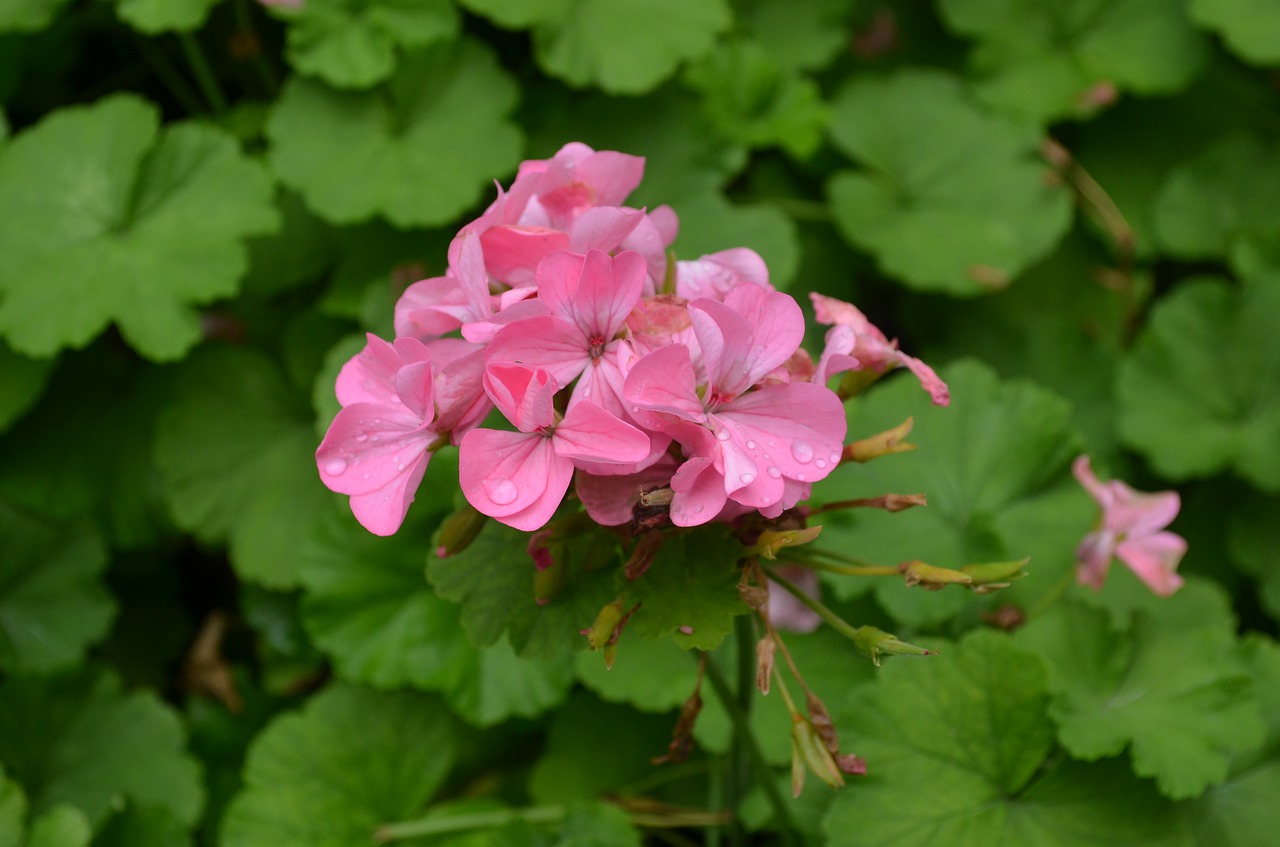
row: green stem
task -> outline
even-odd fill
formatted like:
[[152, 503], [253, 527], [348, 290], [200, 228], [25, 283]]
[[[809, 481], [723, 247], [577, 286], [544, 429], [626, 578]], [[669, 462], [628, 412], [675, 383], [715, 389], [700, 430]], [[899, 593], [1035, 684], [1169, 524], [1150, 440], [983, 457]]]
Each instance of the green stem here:
[[1029, 620], [1042, 614], [1056, 601], [1064, 594], [1075, 581], [1076, 571], [1074, 567], [1069, 567], [1061, 580], [1056, 584], [1044, 595], [1035, 604], [1026, 614]]
[[136, 35], [133, 40], [139, 53], [167, 91], [189, 115], [202, 114], [205, 110], [201, 103], [197, 93], [173, 66], [151, 40]]
[[[879, 565], [868, 561], [840, 555], [817, 549], [806, 548], [802, 549], [794, 548], [779, 552], [778, 557], [812, 569], [853, 576], [896, 576], [901, 574], [896, 566]], [[842, 565], [822, 561], [814, 555], [827, 557], [852, 563]]]
[[[785, 798], [772, 775], [772, 768], [766, 760], [750, 729], [748, 716], [741, 710], [728, 682], [713, 660], [708, 656], [706, 664], [706, 675], [736, 729], [741, 728], [740, 738], [744, 739], [744, 744], [759, 782], [773, 811], [785, 844], [793, 846], [796, 842], [796, 826]], [[732, 811], [736, 815], [736, 807]]]
[[379, 827], [374, 833], [373, 840], [375, 844], [385, 844], [393, 841], [432, 835], [493, 828], [518, 820], [523, 820], [530, 823], [555, 823], [566, 817], [566, 809], [561, 806], [547, 806], [522, 809], [504, 809], [466, 815], [442, 817], [388, 824]]
[[217, 82], [216, 78], [198, 41], [189, 33], [184, 32], [177, 34], [184, 54], [202, 92], [214, 115], [219, 118], [227, 112], [227, 102]]
[[738, 709], [746, 719], [740, 724], [735, 722], [732, 745], [729, 752], [728, 803], [732, 816], [730, 827], [730, 842], [737, 847], [745, 844], [746, 836], [738, 817], [739, 807], [750, 786], [752, 774], [751, 763], [746, 749], [751, 739], [749, 719], [754, 697], [754, 635], [751, 616], [739, 615], [734, 620], [735, 647], [736, 651], [734, 695]]
[[856, 629], [837, 615], [827, 607], [807, 594], [773, 569], [767, 566], [763, 566], [768, 578], [791, 594], [804, 605], [817, 614], [837, 631], [854, 641], [858, 642], [858, 633]]
[[[253, 56], [251, 62], [265, 89], [267, 95], [273, 98], [278, 91], [279, 83], [276, 75], [264, 56], [259, 41], [259, 48]], [[237, 27], [243, 32], [251, 34], [258, 40], [257, 30], [251, 19], [249, 7], [249, 0], [236, 0], [234, 5]]]

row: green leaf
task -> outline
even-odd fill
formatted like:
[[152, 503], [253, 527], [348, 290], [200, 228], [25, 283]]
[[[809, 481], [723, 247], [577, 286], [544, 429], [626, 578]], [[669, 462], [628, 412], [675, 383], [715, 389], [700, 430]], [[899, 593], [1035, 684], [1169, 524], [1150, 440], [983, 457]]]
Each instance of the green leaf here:
[[1042, 655], [1051, 667], [1055, 697], [1051, 712], [1059, 727], [1059, 739], [1073, 756], [1090, 760], [1131, 749], [1134, 771], [1141, 776], [1153, 776], [1162, 793], [1173, 798], [1190, 798], [1227, 779], [1229, 755], [1256, 747], [1264, 738], [1257, 700], [1249, 693], [1248, 680], [1234, 641], [1234, 624], [1221, 591], [1195, 580], [1151, 611], [1138, 611], [1127, 637], [1112, 630], [1105, 612], [1069, 603], [1032, 622], [1019, 633], [1019, 641]]
[[66, 805], [55, 806], [27, 825], [28, 804], [26, 794], [18, 783], [7, 778], [0, 766], [0, 847], [88, 847], [92, 834], [89, 823], [83, 814], [76, 808]]
[[250, 257], [249, 271], [243, 283], [244, 294], [265, 297], [269, 297], [319, 279], [335, 260], [337, 252], [332, 228], [309, 212], [294, 192], [283, 192], [279, 202], [283, 225], [277, 234], [252, 239], [248, 242]]
[[232, 563], [242, 577], [283, 589], [296, 584], [297, 552], [305, 541], [316, 516], [333, 508], [333, 500], [319, 480], [314, 463], [315, 438], [304, 406], [295, 398], [272, 362], [250, 349], [210, 348], [197, 351], [175, 376], [174, 397], [157, 422], [155, 460], [165, 480], [165, 495], [176, 524], [209, 542], [228, 542]]
[[417, 817], [451, 768], [455, 754], [455, 729], [446, 710], [435, 699], [404, 693], [380, 693], [352, 686], [336, 685], [315, 696], [299, 713], [278, 717], [258, 737], [249, 752], [245, 768], [245, 788], [228, 806], [221, 832], [221, 847], [277, 847], [288, 844], [335, 847], [372, 843], [373, 832], [381, 824]]
[[518, 162], [522, 140], [519, 130], [506, 116], [517, 102], [517, 88], [486, 46], [465, 39], [405, 55], [384, 88], [370, 93], [339, 92], [298, 76], [288, 81], [265, 129], [272, 145], [271, 162], [281, 181], [299, 191], [312, 209], [332, 223], [355, 223], [380, 214], [399, 227], [430, 226], [447, 223], [479, 201], [493, 179], [511, 171]]
[[801, 4], [786, 3], [775, 0], [738, 0], [734, 3], [736, 23], [766, 50], [776, 63], [787, 69], [819, 70], [830, 64], [846, 46], [849, 38], [849, 19], [855, 3], [850, 0], [815, 0]]
[[616, 806], [603, 803], [578, 805], [570, 809], [561, 827], [555, 847], [641, 847], [641, 835], [624, 810]]
[[100, 579], [108, 561], [102, 539], [86, 528], [61, 526], [22, 514], [0, 501], [0, 537], [5, 538], [5, 553], [0, 559], [0, 667], [9, 673], [43, 672], [72, 665], [83, 658], [86, 647], [105, 636], [115, 615], [116, 605]]
[[1280, 8], [1266, 0], [1191, 0], [1188, 8], [1191, 16], [1197, 23], [1219, 33], [1234, 53], [1250, 63], [1266, 66], [1280, 64]]
[[693, 692], [697, 677], [697, 665], [687, 650], [680, 648], [670, 639], [647, 640], [624, 629], [618, 642], [612, 668], [607, 667], [600, 652], [581, 652], [576, 657], [576, 673], [581, 682], [603, 700], [613, 703], [624, 703], [644, 712], [667, 712], [679, 707]]
[[1253, 754], [1233, 757], [1229, 778], [1223, 784], [1211, 787], [1196, 800], [1181, 807], [1184, 816], [1196, 837], [1196, 843], [1208, 847], [1247, 847], [1268, 842], [1274, 835], [1274, 799], [1280, 791], [1280, 711], [1280, 651], [1275, 642], [1254, 635], [1244, 643], [1244, 657], [1255, 691], [1260, 695], [1264, 720], [1268, 723], [1267, 743], [1264, 749]]
[[[823, 825], [830, 842], [909, 847], [940, 844], [955, 845], [1017, 844], [1032, 847], [1065, 847], [1069, 845], [1186, 844], [1168, 814], [1168, 805], [1114, 764], [1083, 765], [1059, 759], [1042, 779], [1035, 779], [1053, 745], [1053, 728], [1047, 716], [1047, 674], [1040, 660], [997, 632], [976, 630], [955, 646], [928, 660], [892, 663], [881, 670], [876, 684], [864, 688], [836, 714], [837, 725], [851, 727], [852, 749], [868, 760], [868, 777], [836, 795]], [[929, 797], [929, 803], [911, 802], [918, 797]]]
[[364, 88], [387, 79], [396, 67], [396, 47], [421, 47], [455, 37], [460, 27], [460, 17], [448, 0], [375, 0], [355, 4], [347, 0], [310, 0], [296, 9], [281, 6], [278, 15], [290, 21], [287, 37], [287, 55], [294, 68], [301, 73], [317, 77], [338, 88]]
[[124, 693], [118, 678], [101, 671], [89, 670], [71, 676], [10, 678], [0, 683], [0, 759], [28, 792], [34, 813], [38, 815], [65, 803], [80, 809], [95, 828], [101, 826], [126, 797], [129, 802], [164, 809], [187, 830], [198, 820], [204, 800], [198, 765], [184, 754], [184, 733], [178, 717], [151, 692]]
[[1155, 469], [1168, 479], [1181, 480], [1230, 470], [1267, 491], [1280, 491], [1280, 341], [1270, 317], [1280, 310], [1280, 280], [1269, 278], [1237, 288], [1209, 278], [1185, 282], [1155, 306], [1147, 323], [1121, 367], [1118, 380], [1119, 428], [1122, 439], [1149, 459]]
[[193, 32], [203, 26], [212, 7], [221, 0], [116, 0], [117, 14], [121, 19], [140, 32], [153, 35], [168, 31]]
[[1233, 134], [1222, 139], [1170, 174], [1155, 201], [1155, 220], [1161, 243], [1170, 254], [1187, 259], [1219, 258], [1248, 248], [1280, 227], [1280, 211], [1261, 198], [1280, 189], [1280, 157], [1271, 144], [1249, 135]]
[[687, 71], [685, 78], [688, 84], [703, 95], [703, 107], [712, 122], [729, 138], [752, 147], [779, 146], [798, 159], [808, 158], [820, 145], [828, 114], [815, 81], [794, 72], [786, 71], [773, 61], [757, 43], [744, 40], [734, 40], [706, 57]]
[[838, 171], [829, 183], [833, 214], [842, 234], [853, 244], [873, 253], [882, 269], [914, 288], [970, 296], [1003, 286], [1037, 260], [1048, 254], [1069, 228], [1072, 202], [1065, 188], [1047, 181], [1048, 169], [1038, 157], [1039, 132], [978, 106], [958, 79], [937, 71], [909, 70], [884, 78], [855, 80], [839, 91], [832, 106], [831, 135], [838, 148], [862, 163], [865, 169]]
[[978, 42], [970, 61], [983, 78], [982, 92], [991, 102], [1045, 123], [1058, 118], [1088, 115], [1115, 99], [1114, 88], [1146, 95], [1173, 93], [1183, 88], [1198, 74], [1208, 53], [1206, 41], [1187, 18], [1182, 6], [1157, 0], [1070, 0], [1049, 4], [1028, 0], [942, 0], [938, 8], [951, 30], [977, 38]]
[[1229, 510], [1227, 515], [1228, 537], [1228, 550], [1234, 563], [1258, 580], [1258, 598], [1274, 618], [1280, 619], [1280, 568], [1276, 568], [1276, 551], [1280, 549], [1280, 497], [1247, 497]]
[[13, 352], [4, 342], [0, 340], [0, 432], [6, 430], [32, 405], [38, 400], [44, 389], [53, 365], [53, 360], [42, 360], [32, 359]]
[[181, 358], [201, 336], [196, 306], [234, 294], [248, 263], [243, 238], [272, 231], [278, 225], [269, 178], [262, 167], [242, 155], [230, 135], [203, 123], [175, 123], [160, 129], [158, 109], [134, 95], [116, 94], [93, 105], [62, 108], [0, 148], [0, 206], [8, 210], [0, 225], [0, 326], [15, 351], [44, 357], [66, 347], [82, 347], [114, 321], [129, 344], [147, 358], [163, 361]]
[[510, 29], [523, 29], [539, 22], [561, 19], [572, 7], [575, 0], [459, 0], [460, 5], [470, 11], [488, 18], [500, 26]]
[[69, 0], [7, 0], [0, 8], [0, 32], [37, 32], [44, 29], [54, 20]]
[[712, 650], [733, 630], [733, 617], [750, 612], [736, 588], [742, 576], [738, 561], [743, 554], [742, 544], [722, 528], [707, 526], [693, 531], [669, 533], [650, 566], [641, 577], [631, 582], [620, 579], [619, 588], [626, 593], [626, 606], [640, 605], [627, 626], [643, 638], [658, 639], [672, 632], [676, 643], [684, 649]]
[[614, 598], [616, 591], [609, 569], [587, 570], [586, 563], [593, 554], [589, 546], [612, 537], [601, 531], [575, 539], [566, 556], [555, 565], [564, 569], [565, 585], [546, 605], [537, 604], [534, 594], [534, 564], [527, 551], [528, 535], [490, 520], [467, 549], [442, 560], [431, 554], [427, 567], [427, 578], [442, 598], [461, 604], [461, 624], [470, 641], [479, 648], [497, 644], [505, 631], [515, 652], [525, 658], [556, 659], [587, 645], [579, 630], [590, 626], [603, 606]]
[[680, 218], [680, 231], [674, 246], [680, 258], [688, 259], [733, 247], [750, 245], [768, 264], [771, 284], [782, 287], [792, 281], [799, 267], [801, 251], [795, 224], [783, 211], [766, 203], [740, 204], [729, 202], [719, 191], [683, 197], [673, 205]]
[[674, 0], [573, 0], [554, 18], [540, 18], [534, 25], [534, 50], [539, 66], [550, 75], [578, 88], [597, 87], [611, 94], [641, 94], [652, 90], [674, 73], [680, 63], [708, 54], [716, 36], [730, 27], [731, 15], [725, 0], [704, 0], [695, 4]]
[[[992, 370], [976, 361], [961, 361], [939, 371], [953, 394], [950, 407], [936, 407], [909, 374], [903, 373], [850, 404], [850, 438], [857, 438], [888, 430], [912, 415], [916, 424], [908, 439], [920, 447], [916, 451], [879, 458], [860, 467], [844, 466], [814, 487], [814, 501], [826, 502], [877, 496], [886, 493], [925, 493], [930, 505], [895, 513], [871, 509], [843, 510], [820, 515], [824, 533], [812, 546], [891, 565], [914, 558], [948, 569], [979, 562], [1012, 560], [1030, 556], [1029, 577], [993, 596], [1001, 605], [1045, 594], [1064, 571], [1074, 567], [1074, 549], [1096, 515], [1096, 508], [1071, 477], [1067, 466], [1082, 448], [1070, 422], [1070, 407], [1055, 395], [1025, 381], [1000, 382]], [[956, 589], [934, 592], [906, 588], [901, 579], [879, 577], [874, 584], [877, 598], [900, 622], [916, 625], [938, 624], [978, 601], [971, 593]], [[842, 576], [827, 581], [839, 596], [855, 596], [870, 587], [869, 578]]]

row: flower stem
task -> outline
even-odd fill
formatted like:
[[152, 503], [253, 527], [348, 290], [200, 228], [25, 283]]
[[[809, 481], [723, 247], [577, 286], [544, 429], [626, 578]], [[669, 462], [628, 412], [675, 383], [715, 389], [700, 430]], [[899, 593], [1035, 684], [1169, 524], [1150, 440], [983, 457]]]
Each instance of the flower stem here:
[[[779, 557], [809, 568], [845, 575], [858, 576], [896, 576], [901, 574], [896, 566], [881, 565], [870, 561], [841, 555], [810, 547], [802, 549], [794, 548], [779, 553]], [[823, 561], [817, 557], [825, 557], [848, 563], [849, 564], [837, 564]]]
[[178, 36], [183, 51], [205, 99], [208, 103], [215, 117], [222, 117], [227, 111], [227, 102], [199, 43], [191, 33], [181, 32]]
[[811, 597], [784, 577], [778, 574], [776, 570], [767, 566], [763, 566], [768, 578], [791, 594], [804, 605], [817, 614], [837, 631], [854, 641], [858, 642], [858, 633], [855, 628], [824, 605]]
[[518, 820], [523, 820], [530, 823], [552, 823], [560, 821], [566, 814], [566, 809], [560, 805], [519, 809], [504, 809], [472, 814], [432, 818], [381, 825], [373, 834], [374, 844], [384, 844], [394, 841], [424, 836], [493, 828]]
[[[796, 845], [796, 826], [785, 798], [772, 774], [772, 769], [764, 757], [750, 729], [748, 716], [740, 707], [725, 677], [713, 660], [709, 656], [706, 665], [706, 675], [737, 731], [734, 739], [740, 739], [747, 753], [759, 783], [774, 813], [784, 845]], [[731, 806], [730, 811], [736, 816], [737, 808]]]

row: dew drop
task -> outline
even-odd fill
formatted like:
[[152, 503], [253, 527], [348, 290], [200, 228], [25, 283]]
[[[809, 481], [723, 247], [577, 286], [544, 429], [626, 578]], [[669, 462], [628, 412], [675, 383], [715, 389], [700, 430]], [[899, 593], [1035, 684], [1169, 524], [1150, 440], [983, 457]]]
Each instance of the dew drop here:
[[775, 466], [770, 466], [767, 468], [767, 472], [770, 477], [776, 479], [781, 476], [781, 472], [779, 468]]
[[748, 450], [754, 450], [756, 447], [756, 443], [752, 440], [748, 440], [745, 445]]
[[745, 485], [750, 484], [756, 479], [755, 475], [751, 473], [743, 473], [740, 477], [741, 482]]
[[830, 461], [832, 465], [836, 465], [840, 463], [841, 453], [832, 453], [830, 457]]
[[489, 499], [494, 503], [500, 506], [510, 504], [516, 499], [518, 492], [516, 486], [511, 480], [504, 478], [496, 478], [483, 481], [484, 486]]
[[405, 470], [406, 465], [403, 463], [397, 463], [396, 468], [397, 472], [401, 472]]
[[768, 448], [772, 448], [776, 447], [776, 441], [775, 441], [771, 439], [767, 443]]
[[347, 469], [348, 465], [346, 461], [339, 458], [328, 460], [324, 466], [324, 471], [327, 475], [336, 476], [343, 474]]
[[827, 463], [824, 459], [819, 459], [815, 462], [815, 466], [820, 470], [827, 468]]
[[376, 442], [374, 443], [381, 441], [381, 437], [377, 435], [375, 435], [370, 438], [371, 442]]
[[369, 437], [367, 433], [363, 432], [358, 432], [354, 437], [356, 442], [363, 442], [367, 441]]
[[792, 454], [795, 460], [801, 464], [805, 464], [811, 461], [813, 457], [813, 448], [806, 441], [798, 440], [792, 444]]
[[632, 405], [630, 408], [632, 413], [637, 413], [641, 410], [640, 409], [638, 405]]
[[716, 438], [721, 441], [725, 441], [730, 438], [730, 434], [727, 429], [721, 429], [716, 432]]
[[797, 475], [797, 479], [802, 482], [806, 480], [806, 475], [802, 473], [798, 474]]

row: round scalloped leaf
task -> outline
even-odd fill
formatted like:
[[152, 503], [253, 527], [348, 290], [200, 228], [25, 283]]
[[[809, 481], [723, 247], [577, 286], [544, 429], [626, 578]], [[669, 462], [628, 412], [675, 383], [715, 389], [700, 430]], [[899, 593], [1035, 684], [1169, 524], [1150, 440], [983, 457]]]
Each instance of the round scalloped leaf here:
[[1144, 329], [1120, 369], [1117, 387], [1120, 435], [1126, 443], [1146, 456], [1160, 474], [1177, 481], [1232, 470], [1259, 488], [1280, 492], [1280, 337], [1275, 330], [1274, 316], [1280, 313], [1280, 279], [1270, 277], [1237, 288], [1210, 278], [1184, 283], [1155, 306]]
[[[1068, 465], [1082, 451], [1079, 439], [1070, 422], [1070, 405], [1054, 394], [1026, 381], [1000, 381], [988, 365], [964, 360], [939, 371], [951, 388], [952, 402], [949, 407], [935, 407], [914, 379], [904, 372], [850, 405], [849, 438], [861, 438], [895, 427], [911, 415], [916, 422], [908, 440], [919, 446], [916, 451], [879, 458], [861, 466], [843, 466], [814, 487], [814, 501], [825, 502], [871, 497], [891, 493], [926, 493], [929, 505], [895, 513], [872, 509], [839, 510], [818, 516], [825, 528], [812, 545], [890, 565], [914, 558], [948, 569], [977, 562], [1014, 560], [1030, 555], [1029, 576], [991, 597], [999, 604], [1024, 602], [1046, 593], [1065, 570], [1074, 567], [1074, 550], [1097, 513], [1092, 503], [1070, 476]], [[900, 622], [916, 625], [939, 624], [974, 602], [974, 595], [956, 587], [937, 592], [905, 587], [901, 579], [839, 576], [826, 582], [838, 595], [853, 596], [874, 586], [877, 598]]]
[[267, 123], [266, 132], [272, 144], [271, 161], [281, 181], [299, 191], [312, 209], [332, 223], [350, 224], [381, 215], [400, 227], [429, 226], [447, 223], [479, 201], [495, 176], [514, 170], [521, 152], [521, 131], [506, 117], [517, 101], [517, 88], [487, 47], [473, 40], [436, 45], [404, 56], [383, 90], [361, 93], [335, 91], [314, 80], [296, 77], [288, 82]]
[[0, 847], [88, 847], [92, 834], [91, 828], [83, 813], [73, 807], [64, 804], [52, 807], [27, 824], [28, 803], [26, 795], [19, 783], [8, 778], [0, 766]]
[[[0, 7], [0, 33], [9, 32], [37, 32], [46, 28], [60, 12], [63, 6], [67, 5], [68, 0], [6, 0]], [[0, 133], [1, 139], [4, 133]]]
[[1269, 0], [1190, 0], [1189, 9], [1191, 16], [1200, 24], [1219, 33], [1233, 52], [1245, 60], [1254, 64], [1269, 66], [1280, 64], [1280, 6]]
[[320, 79], [339, 88], [364, 88], [385, 80], [391, 75], [396, 65], [397, 47], [407, 48], [420, 47], [455, 37], [460, 27], [460, 16], [448, 0], [369, 0], [355, 4], [348, 0], [308, 0], [296, 8], [276, 6], [277, 15], [290, 22], [286, 41], [289, 61], [297, 71]]
[[650, 91], [672, 75], [681, 63], [709, 53], [717, 36], [731, 25], [731, 13], [725, 0], [702, 0], [693, 4], [682, 0], [574, 0], [554, 17], [542, 17], [533, 24], [534, 48], [539, 66], [547, 73], [576, 87], [597, 87], [611, 94], [640, 94]]
[[122, 800], [141, 806], [161, 808], [189, 830], [199, 818], [203, 803], [203, 789], [198, 764], [186, 755], [184, 731], [177, 715], [150, 692], [125, 693], [117, 677], [101, 671], [82, 671], [68, 677], [12, 677], [0, 683], [0, 760], [26, 790], [36, 815], [62, 804], [74, 805], [96, 829], [121, 807]]
[[1114, 88], [1146, 95], [1174, 93], [1187, 85], [1201, 70], [1208, 52], [1205, 38], [1187, 18], [1182, 5], [1161, 0], [1059, 0], [1053, 3], [1025, 0], [942, 0], [938, 9], [952, 30], [979, 40], [970, 60], [982, 78], [981, 91], [992, 103], [1045, 123], [1065, 117], [1089, 115], [1115, 98]]
[[44, 672], [76, 663], [83, 658], [86, 647], [104, 636], [115, 616], [116, 605], [100, 579], [107, 564], [106, 550], [102, 539], [90, 531], [51, 524], [22, 514], [0, 501], [0, 537], [5, 538], [5, 553], [0, 558], [0, 668], [10, 673]]
[[261, 166], [245, 157], [229, 134], [203, 123], [176, 123], [159, 130], [159, 110], [136, 96], [118, 93], [95, 104], [60, 109], [0, 149], [0, 207], [7, 210], [0, 227], [0, 330], [16, 351], [44, 357], [66, 347], [82, 347], [114, 321], [131, 346], [149, 359], [170, 360], [181, 357], [202, 335], [195, 306], [234, 294], [247, 267], [246, 236], [271, 232], [278, 224], [269, 177]]
[[1028, 847], [1117, 847], [1136, 843], [1178, 847], [1189, 844], [1170, 813], [1173, 807], [1114, 763], [1085, 765], [1060, 758], [1045, 761], [1053, 745], [1053, 728], [1046, 713], [1048, 702], [1046, 671], [1039, 659], [996, 632], [978, 630], [936, 658], [895, 662], [880, 670], [878, 682], [864, 688], [833, 715], [849, 747], [868, 760], [868, 778], [835, 795], [823, 825], [831, 843], [847, 843], [848, 833], [857, 833], [857, 843], [875, 847], [927, 847], [931, 845], [1019, 844]]
[[53, 366], [53, 360], [32, 359], [13, 352], [4, 342], [0, 340], [0, 432], [4, 431], [28, 409], [40, 397]]
[[846, 46], [849, 38], [849, 21], [855, 0], [813, 0], [800, 4], [763, 0], [739, 0], [734, 4], [736, 23], [764, 48], [775, 61], [784, 68], [819, 70], [831, 64]]
[[832, 210], [841, 233], [851, 243], [874, 254], [881, 269], [912, 287], [958, 295], [976, 295], [1005, 285], [1034, 262], [1048, 254], [1067, 231], [1071, 221], [1071, 198], [1063, 186], [1050, 184], [1047, 165], [1038, 158], [1039, 132], [979, 106], [959, 80], [938, 71], [908, 70], [889, 77], [857, 80], [843, 88], [833, 101], [830, 133], [838, 148], [862, 163], [863, 169], [838, 171], [829, 183]]
[[1051, 666], [1055, 698], [1050, 712], [1059, 726], [1058, 737], [1072, 755], [1089, 760], [1121, 753], [1128, 745], [1136, 774], [1154, 777], [1162, 793], [1177, 800], [1193, 797], [1226, 779], [1231, 755], [1256, 748], [1263, 740], [1264, 728], [1234, 636], [1234, 624], [1224, 595], [1208, 583], [1191, 582], [1170, 599], [1135, 614], [1130, 633], [1122, 636], [1110, 627], [1107, 612], [1072, 603], [1059, 606], [1019, 631], [1019, 642], [1037, 651]]
[[1234, 133], [1222, 139], [1171, 173], [1155, 199], [1154, 212], [1157, 233], [1164, 248], [1173, 255], [1188, 259], [1216, 259], [1243, 249], [1280, 229], [1280, 210], [1267, 199], [1280, 192], [1280, 157], [1272, 144], [1253, 136]]
[[176, 372], [173, 400], [158, 418], [154, 451], [156, 463], [165, 482], [164, 494], [176, 524], [209, 542], [227, 542], [232, 563], [241, 576], [277, 589], [296, 586], [297, 552], [306, 541], [317, 516], [333, 508], [333, 500], [319, 480], [314, 462], [315, 438], [307, 409], [270, 360], [250, 349], [216, 347], [199, 350]]
[[348, 685], [335, 685], [315, 696], [301, 711], [277, 718], [260, 733], [248, 753], [244, 770], [244, 788], [227, 807], [219, 840], [222, 847], [278, 847], [297, 844], [312, 847], [343, 847], [373, 843], [373, 833], [380, 824], [420, 817], [424, 805], [440, 786], [454, 761], [457, 732], [450, 715], [436, 699], [408, 693], [383, 693]]
[[140, 32], [153, 35], [168, 31], [191, 32], [203, 27], [210, 11], [220, 0], [116, 0], [117, 14], [121, 19]]

